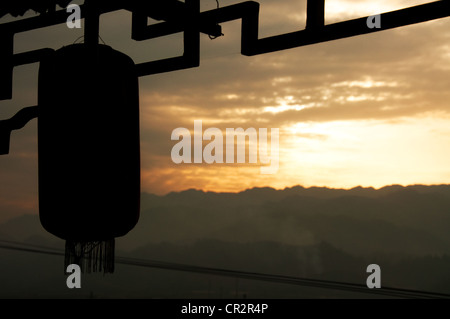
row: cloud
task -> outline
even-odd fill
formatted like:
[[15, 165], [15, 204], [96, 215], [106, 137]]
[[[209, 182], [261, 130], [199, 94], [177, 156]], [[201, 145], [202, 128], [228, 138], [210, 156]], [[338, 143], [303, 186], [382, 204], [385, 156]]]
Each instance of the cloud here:
[[[207, 118], [219, 114], [221, 120], [238, 119], [246, 109], [245, 120], [250, 123], [265, 121], [280, 127], [294, 121], [324, 121], [354, 119], [390, 118], [398, 116], [415, 116], [425, 111], [448, 111], [446, 103], [447, 95], [445, 88], [449, 83], [448, 71], [444, 69], [448, 61], [448, 48], [443, 45], [449, 35], [446, 23], [438, 21], [391, 31], [385, 31], [378, 34], [358, 37], [249, 58], [236, 55], [214, 58], [202, 63], [196, 71], [174, 73], [145, 80], [143, 87], [144, 99], [151, 99], [153, 106], [178, 109], [183, 118], [191, 118], [193, 109], [199, 117]], [[263, 110], [286, 107], [285, 103], [296, 109], [264, 114]]]
[[[197, 68], [140, 78], [141, 122], [141, 136], [143, 183], [145, 190], [159, 192], [192, 186], [219, 189], [239, 189], [259, 183], [272, 186], [273, 180], [261, 179], [249, 167], [237, 170], [225, 167], [190, 167], [173, 166], [170, 160], [171, 132], [178, 127], [192, 128], [194, 118], [203, 120], [205, 126], [223, 129], [230, 127], [262, 127], [287, 129], [299, 123], [331, 123], [344, 120], [348, 125], [374, 120], [394, 124], [407, 118], [419, 119], [425, 115], [438, 114], [443, 118], [449, 115], [450, 56], [448, 18], [413, 26], [252, 57], [240, 56], [240, 20], [223, 24], [224, 37], [212, 41], [204, 34], [201, 38], [201, 65]], [[131, 41], [131, 14], [123, 11], [102, 16], [101, 37], [109, 45], [130, 55], [137, 63], [183, 54], [182, 34], [140, 42]], [[30, 176], [36, 175], [36, 149], [36, 126], [30, 126], [19, 139], [15, 137], [12, 143], [16, 148], [8, 158], [2, 158], [1, 172], [6, 184], [23, 185], [23, 193], [35, 194], [34, 181]], [[285, 1], [261, 0], [260, 36], [264, 37], [299, 30], [305, 26], [306, 1], [289, 0]], [[37, 64], [15, 69], [14, 100], [0, 102], [1, 117], [6, 119], [23, 107], [35, 104], [37, 100]], [[327, 0], [327, 22], [370, 14], [376, 10], [387, 11], [430, 1], [349, 1]], [[55, 48], [71, 44], [80, 36], [80, 32], [59, 26], [21, 34], [16, 37], [15, 51], [20, 52], [49, 46]], [[318, 142], [329, 141], [329, 134], [321, 132], [303, 133], [301, 138]], [[210, 10], [216, 6], [215, 1], [202, 1], [202, 10]], [[286, 183], [301, 183], [303, 179], [297, 176], [286, 178]], [[18, 154], [31, 154], [28, 161], [16, 161]], [[76, 93], [72, 91], [74, 84], [67, 82], [67, 98]], [[328, 176], [322, 175], [321, 179], [327, 182], [334, 180], [331, 168]], [[4, 196], [12, 199], [15, 195], [4, 186]], [[220, 6], [242, 2], [221, 0]], [[282, 187], [281, 177], [275, 182]], [[26, 176], [20, 170], [33, 173]], [[21, 192], [19, 185], [13, 191]], [[77, 70], [68, 69], [68, 74]]]

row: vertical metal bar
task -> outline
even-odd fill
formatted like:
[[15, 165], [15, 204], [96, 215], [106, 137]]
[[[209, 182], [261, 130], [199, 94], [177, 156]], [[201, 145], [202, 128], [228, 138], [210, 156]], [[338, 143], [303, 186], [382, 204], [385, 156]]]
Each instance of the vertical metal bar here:
[[137, 41], [148, 40], [145, 36], [145, 31], [147, 28], [147, 16], [145, 13], [139, 12], [133, 12], [132, 15], [132, 39]]
[[9, 154], [10, 150], [10, 146], [11, 130], [7, 123], [1, 123], [7, 121], [0, 121], [0, 155], [5, 155]]
[[307, 3], [307, 19], [306, 28], [310, 29], [313, 28], [323, 27], [325, 24], [325, 0], [308, 0]]
[[11, 119], [5, 120], [0, 120], [0, 155], [4, 155], [9, 154], [10, 144], [11, 130], [18, 130], [22, 128], [31, 120], [38, 116], [38, 106], [31, 106], [33, 107], [28, 107], [21, 110], [15, 115]]
[[199, 23], [200, 5], [200, 0], [186, 0], [187, 14], [190, 20], [186, 29], [184, 33], [184, 56], [186, 60], [194, 66], [200, 66], [200, 27]]
[[257, 46], [259, 29], [259, 4], [255, 2], [248, 2], [242, 5], [242, 12], [245, 13], [242, 18], [241, 54], [245, 55], [252, 52]]
[[86, 5], [85, 28], [85, 43], [89, 49], [93, 51], [93, 52], [97, 52], [99, 40], [99, 29], [100, 11], [95, 1], [96, 0], [90, 0], [86, 1]]
[[40, 49], [21, 53], [15, 54], [14, 53], [13, 60], [13, 65], [14, 67], [22, 65], [34, 63], [39, 62], [46, 56], [51, 55], [54, 51], [54, 50], [50, 48], [43, 48], [45, 49]]
[[0, 35], [0, 91], [0, 100], [12, 99], [13, 90], [13, 51], [14, 35], [8, 32], [4, 32], [4, 33]]

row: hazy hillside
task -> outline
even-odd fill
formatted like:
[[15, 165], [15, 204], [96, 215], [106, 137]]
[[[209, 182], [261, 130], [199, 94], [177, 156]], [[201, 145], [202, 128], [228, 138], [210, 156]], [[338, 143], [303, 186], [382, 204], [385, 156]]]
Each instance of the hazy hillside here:
[[142, 195], [142, 213], [139, 225], [120, 243], [125, 250], [135, 248], [146, 242], [191, 242], [204, 238], [212, 238], [228, 241], [242, 242], [255, 241], [275, 241], [287, 244], [306, 245], [327, 241], [346, 251], [370, 256], [375, 253], [396, 252], [414, 255], [434, 253], [450, 253], [450, 187], [446, 186], [427, 187], [423, 186], [402, 187], [393, 185], [379, 190], [358, 188], [350, 190], [335, 190], [323, 188], [307, 188], [297, 187], [280, 191], [268, 188], [250, 190], [236, 194], [226, 194], [208, 193], [192, 190], [160, 197], [147, 194]]
[[[117, 239], [117, 255], [143, 259], [254, 272], [360, 283], [365, 284], [367, 264], [378, 263], [383, 269], [383, 284], [400, 287], [450, 292], [450, 185], [433, 186], [387, 187], [377, 190], [370, 188], [358, 188], [347, 190], [296, 187], [280, 191], [268, 188], [251, 189], [240, 193], [209, 193], [193, 190], [161, 196], [142, 194], [141, 218], [137, 227], [125, 237]], [[221, 277], [119, 265], [114, 275], [85, 275], [85, 288], [78, 291], [69, 291], [65, 286], [62, 256], [50, 256], [0, 249], [1, 288], [0, 297], [82, 297], [139, 298], [234, 297], [239, 296], [277, 298], [333, 297], [341, 296], [339, 292], [293, 286], [272, 284], [246, 280], [240, 282], [237, 289], [235, 279]], [[37, 215], [25, 215], [0, 224], [0, 239], [63, 249], [65, 242], [43, 231]]]

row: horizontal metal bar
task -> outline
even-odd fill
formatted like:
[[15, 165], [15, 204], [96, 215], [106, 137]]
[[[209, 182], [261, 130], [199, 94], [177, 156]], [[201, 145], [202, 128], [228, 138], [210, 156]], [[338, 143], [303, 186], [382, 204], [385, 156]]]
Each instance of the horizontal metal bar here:
[[[69, 15], [65, 10], [59, 10], [51, 14], [44, 14], [34, 17], [19, 20], [1, 24], [0, 27], [0, 32], [4, 32], [4, 30], [15, 34], [32, 30], [51, 26], [63, 23], [65, 23]], [[83, 10], [80, 11], [83, 13]]]
[[[258, 35], [259, 23], [259, 2], [249, 1], [196, 14], [197, 20], [194, 25], [213, 26], [217, 24], [242, 18], [241, 54], [249, 56], [256, 55], [345, 38], [382, 31], [395, 28], [442, 18], [450, 16], [450, 0], [442, 0], [417, 6], [380, 14], [382, 27], [370, 29], [367, 25], [367, 17], [307, 29], [275, 36], [259, 39]], [[152, 2], [144, 2], [135, 0], [127, 2], [125, 6], [118, 0], [102, 1], [101, 13], [124, 9], [159, 18], [165, 18], [172, 21], [180, 14], [176, 14], [170, 18], [164, 14], [164, 6], [158, 5]], [[42, 15], [38, 17], [21, 20], [0, 25], [0, 32], [5, 31], [16, 33], [65, 22], [67, 15], [65, 9], [50, 15]], [[177, 23], [171, 22], [165, 22], [154, 25], [146, 26], [145, 31], [138, 39], [149, 38], [170, 34], [183, 31], [187, 28], [194, 29], [192, 25], [182, 21]], [[181, 62], [185, 57], [180, 57], [145, 63], [139, 65], [142, 70], [151, 65], [151, 69], [180, 69], [179, 63], [186, 66], [191, 63]], [[182, 8], [186, 8], [185, 4], [181, 5], [178, 0], [169, 0], [175, 3], [179, 11], [188, 16], [192, 15]], [[151, 8], [158, 8], [158, 14], [151, 14]], [[162, 67], [156, 67], [156, 63], [161, 63]], [[175, 67], [171, 68], [169, 63], [174, 63]]]
[[38, 62], [45, 56], [50, 54], [54, 52], [54, 50], [49, 48], [43, 48], [45, 49], [40, 49], [22, 53], [14, 54], [13, 57], [13, 64], [14, 66], [18, 66]]
[[367, 17], [326, 25], [322, 28], [315, 28], [311, 30], [303, 30], [286, 34], [257, 40], [257, 43], [245, 54], [250, 56], [288, 49], [297, 47], [362, 35], [387, 30], [428, 21], [448, 17], [450, 16], [450, 1], [438, 1], [431, 3], [425, 4], [390, 12], [380, 14], [381, 24], [381, 28], [374, 28], [372, 29], [367, 26]]
[[199, 18], [204, 21], [211, 23], [221, 23], [239, 19], [242, 19], [241, 42], [241, 53], [244, 55], [248, 55], [254, 48], [257, 44], [258, 39], [259, 21], [259, 12], [260, 6], [258, 2], [252, 1], [247, 1], [239, 4], [232, 5], [218, 9], [208, 11], [201, 13]]
[[[120, 0], [96, 0], [96, 3], [99, 9], [99, 13], [103, 14], [124, 9], [133, 12], [138, 12], [143, 13], [156, 20], [172, 21], [178, 21], [183, 19], [187, 11], [186, 4], [180, 1], [176, 0], [146, 1], [138, 0], [130, 0], [126, 1]], [[0, 24], [0, 32], [7, 30], [13, 33], [18, 33], [65, 23], [68, 17], [72, 13], [67, 13], [65, 9], [63, 10], [59, 10], [50, 14], [42, 14], [38, 16]], [[85, 18], [86, 5], [80, 5], [81, 11], [81, 18]]]
[[[28, 31], [52, 26], [64, 23], [66, 23], [67, 19], [71, 13], [66, 11], [65, 9], [48, 14], [42, 14], [38, 16], [33, 17], [0, 24], [0, 33], [7, 31], [14, 34]], [[123, 9], [127, 9], [125, 5], [121, 1], [115, 0], [108, 1], [102, 1], [101, 9], [99, 14], [103, 14]], [[86, 6], [84, 5], [80, 5], [81, 13], [81, 19], [85, 18]]]
[[[203, 12], [198, 15], [198, 21], [194, 22], [200, 25], [205, 24], [213, 25], [224, 22], [240, 19], [246, 19], [252, 16], [255, 18], [253, 22], [248, 22], [248, 24], [258, 22], [259, 8], [259, 3], [252, 1], [247, 1], [245, 2], [221, 8]], [[148, 38], [154, 38], [167, 35], [174, 33], [181, 32], [189, 25], [192, 25], [193, 21], [185, 20], [177, 22], [163, 22], [147, 26], [146, 34]]]
[[[321, 26], [317, 25], [307, 29], [260, 39], [258, 38], [259, 20], [259, 2], [249, 1], [200, 13], [198, 17], [201, 23], [212, 24], [227, 22], [233, 20], [242, 19], [241, 51], [243, 55], [251, 56], [303, 46], [387, 30], [395, 28], [442, 18], [450, 16], [450, 0], [443, 0], [380, 14], [382, 25], [380, 29], [375, 28], [371, 29], [367, 25], [367, 17]], [[184, 25], [164, 22], [148, 26], [145, 35], [149, 38], [183, 31]]]
[[[138, 76], [142, 76], [185, 69], [196, 67], [200, 66], [200, 35], [197, 28], [189, 24], [183, 35], [184, 45], [184, 52], [183, 56], [143, 63], [136, 65], [136, 71]], [[198, 14], [200, 6], [200, 0], [186, 0], [186, 14], [191, 16]]]
[[177, 33], [182, 32], [188, 27], [192, 27], [193, 23], [194, 24], [198, 25], [199, 32], [212, 36], [217, 37], [222, 35], [222, 29], [220, 25], [211, 23], [207, 24], [202, 22], [200, 19], [195, 22], [190, 21], [166, 22], [162, 22], [150, 25], [147, 25], [147, 16], [142, 14], [133, 14], [132, 21], [132, 39], [138, 41], [142, 41], [165, 36]]

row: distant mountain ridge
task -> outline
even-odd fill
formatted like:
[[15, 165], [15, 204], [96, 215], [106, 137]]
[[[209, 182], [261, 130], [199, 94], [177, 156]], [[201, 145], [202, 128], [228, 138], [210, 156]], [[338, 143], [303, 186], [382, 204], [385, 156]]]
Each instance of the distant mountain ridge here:
[[[357, 187], [350, 189], [334, 189], [323, 187], [313, 187], [307, 188], [300, 186], [278, 190], [269, 187], [249, 189], [238, 193], [225, 193], [207, 192], [192, 189], [180, 192], [173, 192], [163, 196], [145, 193], [141, 197], [141, 217], [137, 226], [126, 236], [118, 239], [118, 246], [126, 250], [135, 249], [148, 243], [169, 242], [191, 242], [205, 238], [242, 242], [264, 240], [301, 244], [311, 244], [326, 240], [349, 252], [362, 252], [364, 245], [351, 244], [351, 237], [363, 239], [364, 235], [379, 239], [370, 241], [379, 251], [390, 240], [394, 240], [396, 234], [400, 234], [394, 245], [387, 245], [384, 250], [391, 251], [396, 247], [400, 250], [400, 243], [406, 241], [412, 243], [403, 251], [413, 253], [437, 252], [441, 253], [450, 249], [450, 185], [439, 185], [431, 186], [417, 185], [409, 186], [391, 185], [380, 189]], [[10, 220], [0, 225], [0, 236], [8, 239], [24, 241], [31, 237], [54, 243], [58, 239], [44, 231], [40, 225], [37, 215], [25, 215]], [[354, 235], [346, 239], [345, 233]], [[384, 231], [384, 237], [377, 234]]]
[[[342, 249], [352, 252], [359, 246], [358, 253], [365, 249], [363, 244], [351, 245], [351, 234], [359, 234], [361, 240], [365, 237], [372, 235], [370, 242], [381, 252], [394, 249], [408, 253], [441, 253], [448, 250], [450, 242], [450, 185], [437, 185], [433, 186], [417, 185], [409, 186], [391, 185], [379, 189], [358, 187], [347, 190], [318, 187], [307, 188], [299, 186], [278, 190], [271, 188], [254, 188], [238, 193], [224, 193], [206, 192], [193, 189], [161, 196], [142, 194], [142, 226], [152, 234], [153, 242], [164, 241], [175, 242], [180, 239], [191, 241], [206, 237], [227, 240], [250, 241], [259, 239], [283, 241], [288, 243], [290, 239], [297, 243], [309, 244], [323, 240], [328, 240]], [[388, 240], [394, 240], [395, 244], [387, 245]], [[349, 238], [344, 241], [345, 233], [350, 234]], [[159, 225], [164, 227], [155, 228], [150, 225]], [[139, 224], [136, 231], [136, 237], [140, 230]], [[272, 227], [278, 225], [278, 232]], [[367, 250], [372, 253], [372, 249]]]
[[[223, 193], [205, 192], [193, 189], [161, 196], [143, 193], [141, 197], [141, 217], [136, 227], [125, 236], [116, 240], [117, 255], [141, 259], [191, 264], [202, 266], [264, 272], [283, 275], [304, 276], [312, 278], [363, 283], [366, 277], [365, 267], [372, 262], [382, 265], [384, 282], [406, 288], [427, 289], [450, 292], [450, 280], [448, 274], [450, 267], [450, 185], [427, 186], [419, 185], [405, 187], [395, 185], [378, 189], [357, 187], [352, 189], [306, 188], [300, 186], [279, 190], [268, 188], [255, 188], [237, 193]], [[93, 279], [95, 290], [105, 296], [121, 296], [124, 288], [129, 295], [162, 298], [176, 296], [177, 287], [183, 286], [183, 296], [223, 296], [222, 280], [167, 271], [160, 277], [158, 272], [121, 268], [118, 275], [110, 279]], [[40, 294], [44, 281], [53, 295], [63, 286], [64, 277], [59, 279], [62, 257], [48, 257], [0, 249], [0, 280], [9, 291], [0, 290], [0, 296]], [[36, 214], [19, 216], [0, 224], [0, 240], [10, 240], [63, 249], [63, 241], [45, 232]], [[15, 284], [17, 271], [27, 273], [27, 265], [38, 265], [28, 272], [26, 292]], [[269, 296], [297, 296], [291, 288], [275, 292], [268, 288]], [[262, 292], [259, 282], [253, 287], [247, 286], [245, 294], [256, 296]], [[235, 296], [235, 281], [231, 280], [229, 296]], [[108, 280], [116, 280], [117, 289], [111, 291]], [[155, 287], [164, 287], [162, 291], [146, 283], [142, 278], [154, 283]], [[183, 283], [173, 280], [174, 276]]]
[[360, 186], [348, 189], [339, 188], [317, 187], [308, 187], [298, 186], [290, 187], [280, 190], [269, 187], [256, 187], [238, 192], [215, 192], [193, 189], [189, 189], [178, 192], [171, 192], [165, 195], [157, 195], [146, 193], [142, 193], [142, 200], [165, 198], [178, 200], [185, 199], [193, 200], [197, 199], [212, 198], [216, 197], [220, 195], [227, 199], [231, 199], [245, 196], [249, 199], [266, 200], [266, 199], [277, 200], [290, 196], [303, 196], [319, 198], [330, 198], [344, 196], [378, 197], [400, 191], [414, 191], [418, 193], [436, 193], [450, 195], [450, 184], [434, 185], [417, 185], [409, 186], [393, 185], [387, 186], [377, 189], [370, 187], [362, 187]]

